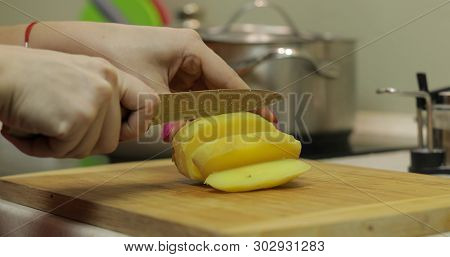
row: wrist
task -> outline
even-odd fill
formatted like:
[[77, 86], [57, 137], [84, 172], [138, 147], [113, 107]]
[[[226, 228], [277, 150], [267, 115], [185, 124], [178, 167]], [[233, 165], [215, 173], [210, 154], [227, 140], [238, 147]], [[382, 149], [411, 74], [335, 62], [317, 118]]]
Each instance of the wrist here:
[[[70, 46], [67, 37], [72, 37], [66, 30], [66, 22], [42, 22], [35, 25], [30, 33], [29, 39], [28, 43], [30, 48], [42, 49], [63, 52], [69, 52]], [[25, 33], [26, 28], [24, 28], [22, 33]]]
[[10, 45], [23, 46], [24, 34], [24, 30], [25, 32], [26, 25], [17, 25], [13, 26], [0, 26], [0, 44], [5, 45]]
[[121, 25], [114, 24], [87, 22], [70, 22], [44, 22], [36, 24], [34, 27], [30, 37], [30, 47], [75, 54], [101, 57], [107, 49], [104, 49], [112, 42], [108, 40], [111, 34], [114, 34], [116, 28], [113, 26], [119, 26]]

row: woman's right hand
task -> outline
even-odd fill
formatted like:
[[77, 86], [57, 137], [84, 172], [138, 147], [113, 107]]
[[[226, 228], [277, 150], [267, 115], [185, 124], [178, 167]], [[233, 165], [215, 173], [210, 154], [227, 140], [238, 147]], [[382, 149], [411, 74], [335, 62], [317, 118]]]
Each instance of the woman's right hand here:
[[[91, 154], [108, 153], [113, 151], [121, 140], [135, 138], [147, 130], [144, 119], [159, 102], [158, 95], [149, 87], [138, 79], [116, 68], [104, 59], [79, 55], [74, 55], [44, 50], [26, 49], [22, 47], [0, 46], [0, 119], [3, 124], [2, 134], [21, 151], [32, 156], [43, 157], [71, 157], [80, 158]], [[15, 137], [7, 132], [5, 127], [39, 135], [28, 139]], [[148, 94], [153, 101], [139, 102], [137, 97], [141, 94]], [[126, 120], [122, 120], [121, 113], [121, 107], [127, 110], [129, 114]]]

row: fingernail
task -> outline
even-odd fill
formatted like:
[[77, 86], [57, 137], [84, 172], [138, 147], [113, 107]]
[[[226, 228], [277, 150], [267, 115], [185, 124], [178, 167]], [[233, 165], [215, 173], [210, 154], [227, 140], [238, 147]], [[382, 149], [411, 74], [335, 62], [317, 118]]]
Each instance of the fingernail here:
[[273, 122], [274, 124], [278, 124], [278, 119], [272, 111], [273, 118]]
[[167, 142], [170, 141], [171, 131], [173, 130], [174, 124], [169, 122], [169, 123], [164, 124], [163, 128], [162, 135], [163, 140]]
[[275, 122], [273, 123], [275, 127], [279, 130], [280, 130], [280, 124], [277, 122], [276, 124]]
[[268, 109], [266, 110], [270, 113], [270, 117], [271, 121], [275, 124], [278, 124], [278, 120], [275, 114], [272, 110]]

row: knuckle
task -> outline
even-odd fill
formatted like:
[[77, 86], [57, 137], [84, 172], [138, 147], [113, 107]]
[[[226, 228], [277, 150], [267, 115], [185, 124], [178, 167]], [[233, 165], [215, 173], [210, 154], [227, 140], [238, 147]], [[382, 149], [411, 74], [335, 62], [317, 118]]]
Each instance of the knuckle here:
[[92, 61], [94, 65], [102, 67], [102, 66], [106, 66], [111, 65], [110, 62], [103, 58], [99, 57], [91, 57], [91, 61]]
[[62, 139], [70, 137], [73, 133], [76, 133], [76, 129], [83, 126], [87, 126], [95, 120], [97, 112], [95, 108], [92, 107], [88, 104], [81, 104], [76, 107], [72, 107], [65, 117], [61, 119], [54, 125], [55, 131], [54, 130], [55, 137]]
[[91, 60], [93, 64], [100, 73], [102, 77], [112, 84], [117, 84], [112, 82], [117, 82], [118, 77], [117, 70], [109, 61], [103, 58], [99, 57], [91, 57]]
[[194, 41], [198, 41], [200, 40], [201, 42], [201, 37], [199, 33], [196, 31], [192, 29], [182, 29], [182, 31], [187, 38]]
[[116, 85], [118, 81], [118, 74], [117, 70], [114, 65], [113, 65], [107, 60], [103, 58], [97, 57], [93, 57], [93, 60], [101, 75], [103, 79], [107, 81], [112, 85]]
[[103, 66], [102, 69], [102, 74], [105, 79], [112, 85], [114, 85], [114, 86], [118, 84], [118, 80], [119, 78], [118, 73], [115, 67], [110, 64]]
[[96, 113], [95, 108], [86, 106], [83, 107], [85, 108], [77, 108], [79, 109], [75, 111], [73, 122], [75, 124], [79, 122], [82, 124], [88, 124], [92, 122], [95, 118], [96, 117]]
[[[56, 131], [55, 134], [57, 138], [66, 138], [70, 136], [72, 130], [73, 124], [74, 123], [69, 121], [69, 120], [65, 120], [59, 122], [56, 127]], [[63, 154], [59, 152], [61, 151], [54, 151], [57, 156], [58, 158], [60, 154]]]
[[108, 100], [112, 98], [113, 94], [114, 91], [112, 86], [110, 84], [102, 82], [100, 82], [95, 85], [95, 95], [97, 99], [97, 100], [102, 101]]

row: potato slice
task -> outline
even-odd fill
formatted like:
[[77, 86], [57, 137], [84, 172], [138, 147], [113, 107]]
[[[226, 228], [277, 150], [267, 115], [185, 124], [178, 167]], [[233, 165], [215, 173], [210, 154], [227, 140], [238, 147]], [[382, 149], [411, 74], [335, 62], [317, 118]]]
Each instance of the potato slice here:
[[298, 159], [301, 151], [301, 143], [292, 136], [279, 131], [273, 131], [271, 132], [260, 132], [223, 137], [210, 142], [205, 143], [197, 147], [192, 156], [193, 162], [200, 171], [203, 177], [207, 177], [214, 172], [236, 168], [242, 166], [258, 163], [282, 159]]
[[284, 160], [280, 160], [244, 166], [238, 168], [217, 172], [212, 174], [205, 180], [205, 184], [209, 185], [216, 189], [227, 192], [242, 192], [275, 187], [287, 183], [302, 173], [310, 169], [310, 165], [302, 161], [293, 159], [286, 159]]
[[237, 113], [231, 113], [203, 118], [198, 119], [181, 128], [174, 137], [172, 142], [174, 149], [173, 159], [179, 171], [186, 176], [192, 179], [203, 181], [206, 177], [203, 176], [192, 161], [192, 154], [195, 149], [204, 143], [215, 140], [219, 138], [232, 135], [266, 131], [273, 131], [277, 130], [275, 126], [260, 116], [249, 112], [241, 112]]

